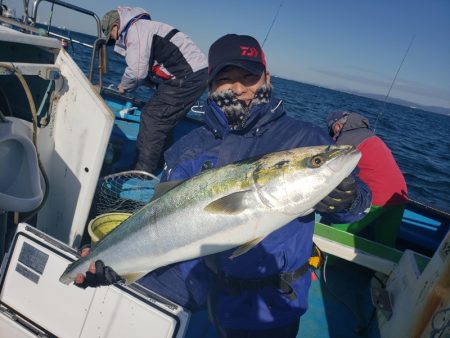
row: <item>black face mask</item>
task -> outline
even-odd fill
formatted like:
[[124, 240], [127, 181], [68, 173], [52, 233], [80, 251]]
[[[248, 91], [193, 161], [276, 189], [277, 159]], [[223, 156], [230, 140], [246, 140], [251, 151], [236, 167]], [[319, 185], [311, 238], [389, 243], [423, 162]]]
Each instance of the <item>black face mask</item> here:
[[225, 115], [228, 121], [228, 124], [231, 130], [239, 130], [244, 128], [245, 124], [249, 117], [252, 108], [257, 105], [267, 103], [270, 101], [272, 90], [270, 86], [264, 85], [258, 89], [249, 105], [246, 104], [245, 101], [237, 99], [235, 93], [230, 89], [223, 91], [211, 93], [208, 97], [219, 106]]

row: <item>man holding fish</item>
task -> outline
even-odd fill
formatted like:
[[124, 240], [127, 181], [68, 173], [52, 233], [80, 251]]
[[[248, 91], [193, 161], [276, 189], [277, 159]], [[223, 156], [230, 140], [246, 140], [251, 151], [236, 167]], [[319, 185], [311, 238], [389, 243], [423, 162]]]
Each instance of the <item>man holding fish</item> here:
[[[264, 54], [258, 42], [251, 36], [228, 34], [214, 42], [209, 51], [209, 92], [205, 115], [206, 124], [187, 135], [165, 153], [166, 164], [162, 179], [167, 190], [109, 234], [83, 258], [69, 266], [60, 280], [67, 284], [73, 281], [83, 287], [110, 284], [123, 278], [128, 283], [140, 278], [140, 283], [181, 305], [194, 310], [208, 304], [209, 314], [221, 337], [296, 337], [301, 317], [308, 308], [308, 292], [311, 281], [309, 260], [313, 251], [314, 209], [339, 223], [361, 220], [371, 203], [371, 190], [352, 173], [361, 155], [353, 146], [333, 146], [327, 132], [316, 126], [287, 116], [281, 101], [273, 96]], [[124, 259], [131, 251], [136, 252], [135, 258]], [[128, 249], [120, 252], [118, 242]], [[182, 181], [178, 186], [169, 182]], [[88, 268], [87, 279], [83, 274]]]

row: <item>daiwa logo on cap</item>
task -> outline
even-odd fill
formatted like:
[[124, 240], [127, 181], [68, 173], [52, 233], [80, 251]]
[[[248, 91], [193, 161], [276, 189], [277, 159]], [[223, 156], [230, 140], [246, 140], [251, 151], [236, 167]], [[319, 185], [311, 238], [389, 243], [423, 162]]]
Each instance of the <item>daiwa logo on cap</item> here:
[[257, 49], [255, 47], [241, 46], [240, 47], [241, 51], [241, 55], [244, 56], [258, 58], [259, 53]]
[[266, 67], [265, 56], [257, 40], [250, 36], [244, 35], [228, 34], [215, 41], [210, 47], [208, 55], [209, 75], [208, 81], [211, 82], [216, 75], [225, 67], [230, 66], [234, 66], [242, 68], [256, 75], [261, 75]]

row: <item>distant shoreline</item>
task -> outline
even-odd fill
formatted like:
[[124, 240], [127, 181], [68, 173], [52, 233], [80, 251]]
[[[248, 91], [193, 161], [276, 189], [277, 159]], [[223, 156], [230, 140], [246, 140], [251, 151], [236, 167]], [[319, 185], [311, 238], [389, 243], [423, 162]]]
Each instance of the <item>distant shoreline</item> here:
[[[450, 116], [450, 108], [435, 106], [426, 106], [413, 102], [400, 99], [393, 97], [388, 97], [387, 103], [391, 104], [395, 104], [409, 108], [414, 109], [418, 109], [429, 112], [443, 115]], [[382, 102], [386, 99], [384, 95], [366, 93], [339, 89], [326, 87], [324, 86], [312, 83], [299, 81], [294, 79], [284, 78], [286, 77], [275, 75], [271, 75], [285, 80], [297, 82], [318, 87], [341, 92], [349, 94], [367, 98], [376, 100]]]

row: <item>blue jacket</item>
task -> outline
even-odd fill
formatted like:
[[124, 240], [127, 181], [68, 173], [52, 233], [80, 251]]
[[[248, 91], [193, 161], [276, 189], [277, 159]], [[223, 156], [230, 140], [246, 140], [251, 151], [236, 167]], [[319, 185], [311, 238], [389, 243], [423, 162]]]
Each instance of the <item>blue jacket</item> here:
[[[272, 99], [270, 103], [254, 106], [244, 129], [240, 131], [230, 131], [225, 116], [215, 103], [208, 100], [206, 107], [206, 125], [196, 129], [181, 139], [165, 153], [166, 166], [162, 180], [176, 180], [189, 178], [208, 168], [222, 166], [232, 162], [267, 153], [299, 147], [331, 144], [332, 140], [324, 130], [312, 124], [287, 116], [280, 100]], [[212, 308], [221, 326], [234, 329], [262, 329], [280, 326], [290, 323], [299, 318], [308, 309], [307, 295], [310, 284], [310, 273], [309, 272], [291, 284], [298, 297], [292, 300], [275, 288], [270, 287], [257, 291], [247, 291], [238, 295], [231, 295], [216, 282], [211, 285], [214, 291], [210, 299]], [[302, 266], [311, 255], [314, 223], [314, 213], [295, 220], [266, 237], [262, 242], [248, 252], [232, 260], [228, 258], [233, 250], [215, 254], [214, 258], [220, 275], [244, 279], [256, 279], [291, 271]], [[370, 190], [359, 180], [358, 199], [351, 211], [332, 215], [334, 223], [346, 223], [362, 218], [371, 201]], [[182, 275], [189, 279], [187, 284], [193, 285], [193, 292], [198, 293], [198, 287], [206, 287], [204, 282], [209, 276], [202, 276], [207, 270], [202, 259], [179, 263]], [[192, 271], [196, 271], [198, 281], [192, 279]]]

